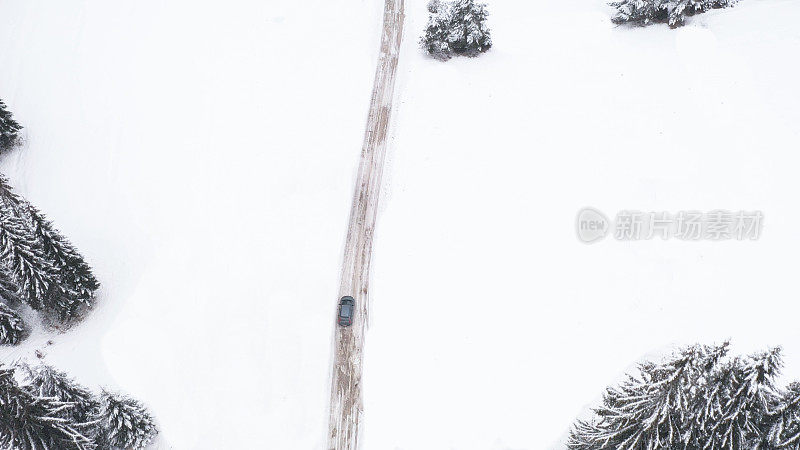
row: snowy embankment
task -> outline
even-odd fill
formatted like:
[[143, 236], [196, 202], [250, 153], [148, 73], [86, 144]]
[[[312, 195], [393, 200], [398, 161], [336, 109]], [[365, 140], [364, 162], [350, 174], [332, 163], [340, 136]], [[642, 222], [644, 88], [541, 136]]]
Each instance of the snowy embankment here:
[[46, 360], [89, 385], [123, 390], [147, 403], [163, 429], [157, 448], [196, 449], [251, 448], [325, 448], [331, 336], [341, 253], [378, 46], [381, 4], [361, 1], [261, 2], [156, 2], [59, 1], [36, 3], [19, 0], [0, 3], [0, 95], [26, 130], [28, 145], [2, 162], [1, 172], [7, 174], [18, 191], [46, 212], [91, 262], [102, 284], [98, 308], [80, 327], [57, 337], [37, 333], [21, 347], [0, 349], [0, 361], [32, 357], [37, 348], [46, 353]]
[[[794, 262], [800, 251], [797, 166], [800, 131], [800, 66], [792, 55], [800, 54], [800, 3], [786, 0], [743, 0], [734, 8], [691, 17], [686, 27], [674, 31], [662, 25], [639, 29], [612, 26], [609, 10], [598, 1], [490, 1], [494, 48], [475, 60], [455, 59], [445, 64], [425, 58], [413, 43], [425, 25], [425, 0], [407, 2], [406, 42], [400, 61], [393, 145], [388, 155], [387, 188], [376, 236], [372, 310], [365, 354], [365, 448], [457, 449], [560, 448], [570, 424], [635, 362], [679, 344], [731, 340], [737, 354], [783, 344], [786, 363], [784, 379], [800, 379], [800, 334], [796, 326], [798, 290]], [[764, 211], [763, 237], [757, 242], [605, 241], [589, 246], [579, 243], [573, 226], [576, 212], [589, 204], [613, 216], [618, 210], [664, 211], [728, 209]]]

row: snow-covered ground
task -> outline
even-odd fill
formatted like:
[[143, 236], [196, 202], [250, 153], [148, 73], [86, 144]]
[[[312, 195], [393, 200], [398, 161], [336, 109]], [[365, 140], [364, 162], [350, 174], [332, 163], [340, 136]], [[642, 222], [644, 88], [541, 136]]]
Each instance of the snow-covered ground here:
[[[692, 17], [685, 28], [672, 30], [662, 25], [641, 29], [618, 28], [609, 23], [609, 10], [599, 1], [489, 1], [494, 48], [476, 60], [456, 59], [443, 64], [423, 57], [412, 43], [425, 21], [424, 0], [407, 2], [407, 42], [400, 60], [399, 98], [387, 177], [390, 181], [376, 235], [372, 319], [365, 350], [365, 449], [527, 449], [560, 448], [570, 424], [637, 360], [669, 349], [671, 344], [732, 340], [736, 353], [783, 344], [787, 378], [800, 379], [800, 334], [796, 325], [799, 293], [794, 263], [800, 251], [800, 209], [797, 205], [800, 123], [800, 62], [800, 3], [789, 0], [743, 0], [734, 8]], [[583, 206], [593, 206], [612, 216], [622, 209], [653, 211], [761, 209], [765, 216], [763, 238], [757, 242], [605, 241], [587, 247], [575, 235], [574, 217]]]
[[[735, 352], [784, 345], [787, 379], [800, 377], [794, 260], [800, 252], [797, 163], [800, 29], [800, 4], [792, 0], [742, 0], [738, 7], [693, 17], [685, 28], [673, 31], [662, 25], [637, 30], [610, 25], [608, 8], [599, 0], [527, 1], [489, 0], [495, 48], [479, 58], [436, 62], [422, 56], [415, 43], [425, 22], [425, 0], [409, 0], [383, 209], [378, 222], [371, 317], [365, 352], [365, 449], [539, 449], [559, 446], [572, 421], [634, 362], [682, 343], [733, 340]], [[103, 285], [100, 306], [82, 326], [60, 336], [36, 335], [20, 348], [0, 350], [0, 360], [9, 361], [43, 347], [47, 360], [93, 387], [104, 385], [129, 392], [150, 406], [163, 428], [157, 449], [324, 448], [333, 313], [342, 247], [377, 51], [382, 3], [364, 0], [173, 2], [45, 1], [8, 0], [0, 3], [0, 96], [26, 129], [28, 144], [0, 164], [18, 190], [50, 216], [93, 265]], [[766, 216], [762, 240], [754, 242], [613, 241], [588, 246], [577, 242], [573, 222], [578, 209], [589, 204], [612, 215], [619, 210], [760, 209]]]
[[[0, 2], [0, 96], [26, 129], [28, 145], [0, 166], [20, 192], [47, 213], [92, 263], [103, 286], [99, 307], [84, 325], [56, 339], [46, 351], [48, 360], [91, 386], [106, 385], [135, 395], [150, 407], [163, 429], [160, 449], [323, 448], [325, 444], [331, 339], [340, 260], [377, 53], [382, 4], [365, 1], [160, 1], [112, 2], [105, 0], [32, 2], [21, 0]], [[21, 348], [0, 350], [2, 361], [28, 355], [48, 337], [36, 336]]]

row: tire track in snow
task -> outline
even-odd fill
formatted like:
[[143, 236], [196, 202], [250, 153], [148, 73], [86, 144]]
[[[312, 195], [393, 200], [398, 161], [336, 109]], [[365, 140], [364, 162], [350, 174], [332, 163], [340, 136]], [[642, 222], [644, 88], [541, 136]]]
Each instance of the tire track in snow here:
[[389, 121], [391, 112], [396, 70], [403, 28], [404, 0], [385, 0], [381, 45], [356, 183], [356, 188], [351, 209], [341, 275], [339, 297], [350, 295], [356, 300], [356, 308], [352, 326], [345, 328], [336, 325], [330, 406], [328, 448], [339, 450], [354, 450], [358, 448], [359, 428], [363, 410], [361, 382], [364, 335], [368, 320], [368, 294], [369, 274], [374, 230], [377, 214]]

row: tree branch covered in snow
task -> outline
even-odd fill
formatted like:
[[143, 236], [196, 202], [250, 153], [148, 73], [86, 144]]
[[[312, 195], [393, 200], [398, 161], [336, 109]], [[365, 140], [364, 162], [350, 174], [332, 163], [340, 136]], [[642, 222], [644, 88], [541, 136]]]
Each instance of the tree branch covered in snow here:
[[18, 306], [22, 301], [20, 291], [18, 287], [5, 271], [0, 270], [0, 302], [1, 302], [9, 306]]
[[782, 365], [779, 348], [745, 357], [727, 358], [728, 343], [715, 346], [696, 345], [682, 350], [660, 363], [647, 362], [639, 365], [639, 374], [629, 376], [617, 387], [611, 387], [605, 393], [602, 406], [594, 409], [594, 420], [577, 422], [569, 437], [568, 448], [576, 450], [625, 449], [737, 449], [797, 448], [800, 443], [800, 385], [793, 383], [785, 393], [777, 390], [773, 383]]
[[26, 329], [20, 316], [10, 307], [4, 303], [0, 303], [0, 345], [15, 345], [22, 341], [26, 333]]

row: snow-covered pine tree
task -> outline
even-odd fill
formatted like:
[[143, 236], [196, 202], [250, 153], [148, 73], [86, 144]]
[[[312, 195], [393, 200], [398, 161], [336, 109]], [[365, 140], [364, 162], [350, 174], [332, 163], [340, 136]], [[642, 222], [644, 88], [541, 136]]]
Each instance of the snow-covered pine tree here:
[[14, 209], [13, 205], [4, 204], [0, 206], [0, 263], [5, 274], [14, 281], [20, 292], [22, 299], [34, 309], [42, 309], [44, 305], [44, 300], [54, 286], [58, 285], [58, 272], [44, 255], [42, 247], [38, 242], [23, 218], [18, 215]]
[[[591, 421], [579, 421], [571, 432], [568, 443], [570, 449], [592, 450], [609, 449], [722, 449], [734, 450], [755, 449], [800, 448], [800, 415], [800, 387], [781, 398], [775, 392], [774, 381], [782, 365], [779, 348], [742, 358], [723, 359], [729, 349], [727, 343], [720, 346], [693, 346], [660, 364], [646, 363], [640, 365], [640, 377], [630, 377], [617, 388], [610, 388], [604, 398], [603, 406], [594, 410], [599, 419]], [[786, 444], [792, 439], [790, 447], [781, 447], [778, 443]]]
[[92, 423], [100, 405], [94, 394], [88, 389], [79, 384], [65, 373], [45, 364], [41, 364], [35, 367], [25, 365], [21, 366], [26, 372], [30, 388], [39, 396], [44, 397], [54, 398], [61, 402], [71, 404], [71, 407], [60, 412], [59, 416], [69, 420], [78, 427], [85, 431], [84, 435], [91, 436], [96, 424]]
[[488, 50], [492, 44], [489, 30], [486, 24], [488, 13], [485, 4], [477, 3], [473, 0], [456, 0], [450, 3], [446, 3], [439, 0], [431, 0], [428, 5], [429, 15], [428, 23], [424, 33], [420, 40], [421, 47], [431, 56], [440, 60], [448, 60], [454, 55], [476, 56], [480, 53]]
[[23, 128], [12, 118], [12, 114], [6, 109], [6, 105], [0, 99], [0, 154], [10, 149], [18, 142], [19, 136], [19, 131]]
[[618, 388], [609, 388], [605, 394], [602, 406], [594, 410], [598, 419], [591, 421], [578, 421], [569, 436], [568, 448], [575, 450], [670, 448], [694, 448], [689, 444], [698, 438], [690, 413], [695, 403], [696, 394], [695, 387], [703, 385], [703, 379], [718, 363], [728, 350], [728, 342], [715, 346], [695, 345], [679, 352], [659, 364], [648, 362], [639, 365], [639, 377], [628, 375]]
[[486, 24], [488, 13], [485, 4], [477, 3], [473, 0], [456, 0], [451, 7], [451, 15], [452, 25], [447, 39], [451, 47], [456, 54], [473, 57], [488, 50], [492, 45], [489, 28]]
[[148, 410], [137, 401], [126, 396], [105, 391], [100, 396], [100, 407], [96, 417], [99, 425], [98, 446], [103, 449], [128, 449], [132, 450], [141, 449], [147, 446], [157, 433], [154, 421]]
[[705, 12], [711, 9], [724, 8], [732, 5], [738, 0], [621, 0], [608, 3], [618, 10], [612, 20], [616, 24], [629, 23], [642, 26], [654, 23], [667, 23], [674, 28], [684, 25], [686, 17]]
[[93, 441], [87, 437], [68, 420], [60, 417], [63, 411], [70, 408], [70, 404], [57, 401], [56, 399], [38, 396], [25, 387], [18, 384], [15, 378], [13, 369], [0, 366], [0, 447], [5, 449], [26, 450], [89, 450], [97, 448]]
[[33, 226], [35, 239], [42, 247], [44, 255], [52, 264], [59, 274], [58, 289], [53, 290], [52, 294], [45, 302], [47, 308], [58, 313], [61, 322], [68, 322], [80, 317], [81, 311], [87, 310], [93, 306], [95, 291], [99, 288], [99, 284], [87, 263], [70, 242], [53, 227], [52, 223], [36, 208], [29, 204], [28, 211]]
[[6, 304], [0, 302], [0, 345], [15, 345], [22, 341], [25, 336], [26, 332], [23, 322], [20, 316]]
[[425, 31], [420, 41], [421, 47], [431, 56], [436, 59], [443, 60], [448, 60], [453, 56], [453, 52], [447, 40], [449, 33], [449, 25], [451, 21], [449, 17], [450, 8], [439, 0], [431, 0], [428, 4], [429, 18]]
[[[20, 289], [22, 299], [33, 308], [45, 312], [48, 317], [57, 319], [61, 323], [71, 323], [82, 317], [83, 312], [93, 307], [95, 292], [99, 285], [90, 268], [83, 258], [69, 241], [55, 229], [50, 221], [37, 209], [14, 193], [6, 179], [0, 176], [0, 225], [7, 222], [9, 236], [18, 238], [9, 240], [9, 249], [13, 249], [16, 241], [26, 245], [18, 250], [20, 256], [10, 260], [4, 257], [5, 253], [0, 253], [0, 260], [6, 268], [6, 274]], [[0, 251], [3, 247], [2, 227], [0, 227]], [[21, 262], [29, 262], [24, 271], [20, 269]], [[35, 275], [39, 273], [38, 279], [23, 275]], [[9, 251], [8, 256], [16, 255]]]
[[635, 25], [644, 26], [653, 23], [662, 23], [668, 21], [669, 15], [665, 0], [619, 0], [608, 4], [616, 9], [616, 13], [612, 18], [612, 22], [617, 24], [630, 23]]

